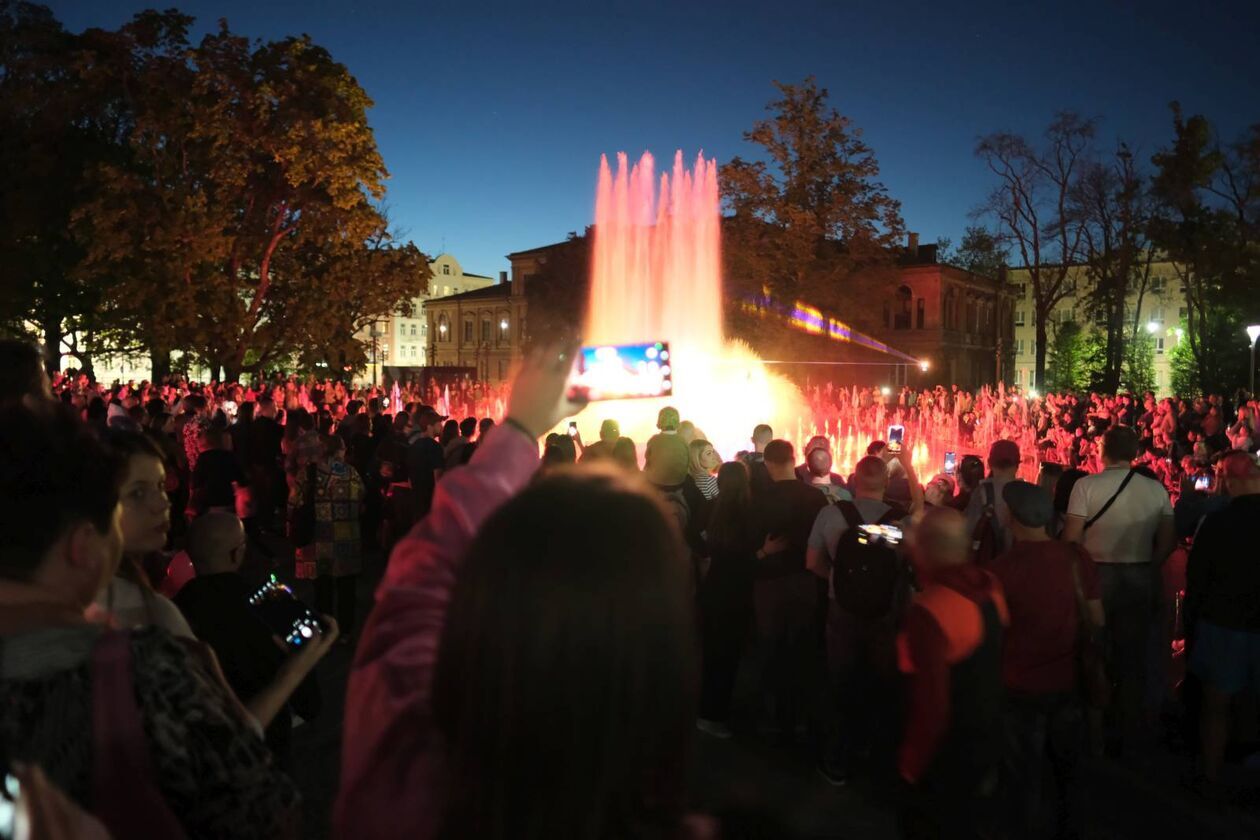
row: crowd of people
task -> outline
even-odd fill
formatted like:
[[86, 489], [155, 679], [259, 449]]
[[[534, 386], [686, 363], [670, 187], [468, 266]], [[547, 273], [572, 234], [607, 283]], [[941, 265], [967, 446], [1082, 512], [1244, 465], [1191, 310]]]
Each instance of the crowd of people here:
[[[37, 346], [0, 341], [0, 490], [6, 539], [0, 550], [0, 758], [19, 781], [31, 817], [80, 837], [298, 837], [298, 791], [289, 778], [294, 720], [321, 713], [315, 667], [335, 645], [353, 645], [333, 831], [343, 837], [741, 837], [740, 815], [699, 813], [687, 790], [694, 738], [771, 740], [811, 754], [826, 784], [870, 783], [893, 803], [904, 837], [1079, 837], [1088, 807], [1082, 771], [1090, 755], [1136, 761], [1158, 748], [1159, 718], [1174, 702], [1190, 708], [1200, 736], [1187, 783], [1207, 800], [1223, 800], [1223, 767], [1241, 696], [1260, 690], [1260, 573], [1253, 558], [1260, 491], [1254, 398], [1157, 401], [1153, 395], [1031, 395], [1014, 390], [806, 388], [817, 435], [801, 443], [757, 425], [745, 450], [725, 461], [696, 425], [669, 407], [641, 446], [607, 420], [593, 443], [554, 428], [583, 409], [566, 398], [573, 347], [543, 347], [528, 358], [509, 389], [410, 393], [289, 379], [250, 385], [171, 382], [103, 385], [75, 375], [47, 378]], [[287, 575], [312, 582], [314, 617], [292, 641], [267, 623], [246, 560], [262, 564], [278, 591]], [[961, 456], [953, 468], [919, 476], [911, 449], [927, 438], [951, 443]], [[837, 473], [836, 437], [902, 425], [901, 441], [870, 435], [862, 457]], [[368, 615], [357, 612], [356, 584], [367, 557], [389, 556]]]

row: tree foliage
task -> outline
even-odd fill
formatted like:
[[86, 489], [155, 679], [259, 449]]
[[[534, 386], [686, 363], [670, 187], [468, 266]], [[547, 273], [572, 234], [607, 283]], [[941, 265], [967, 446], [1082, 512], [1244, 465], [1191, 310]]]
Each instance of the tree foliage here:
[[1086, 328], [1074, 321], [1064, 321], [1055, 325], [1051, 344], [1047, 356], [1046, 387], [1054, 391], [1071, 391], [1082, 392], [1097, 386], [1102, 360], [1103, 344], [1097, 332]]
[[[77, 177], [73, 199], [65, 204], [63, 229], [76, 250], [60, 272], [68, 288], [90, 290], [85, 304], [74, 308], [52, 298], [53, 319], [86, 333], [99, 350], [149, 349], [158, 357], [180, 349], [232, 377], [248, 366], [258, 369], [334, 348], [339, 356], [356, 357], [354, 332], [366, 317], [384, 315], [427, 286], [428, 265], [415, 248], [394, 246], [380, 204], [387, 174], [366, 116], [372, 101], [345, 67], [305, 36], [258, 43], [230, 31], [225, 22], [194, 45], [187, 38], [192, 19], [174, 11], [141, 13], [117, 31], [90, 30], [73, 37], [49, 63], [71, 80], [70, 125], [80, 125], [103, 147], [65, 161]], [[38, 101], [0, 108], [31, 121], [41, 113]], [[17, 301], [8, 310], [23, 318], [30, 303]]]
[[1207, 119], [1200, 115], [1185, 117], [1177, 103], [1172, 104], [1174, 142], [1151, 158], [1156, 170], [1152, 185], [1156, 206], [1151, 230], [1154, 244], [1174, 262], [1185, 296], [1185, 351], [1178, 356], [1182, 378], [1193, 379], [1196, 391], [1218, 392], [1242, 386], [1246, 381], [1247, 346], [1243, 325], [1260, 322], [1260, 124], [1251, 125], [1234, 143], [1221, 143]]
[[[882, 287], [895, 276], [902, 226], [900, 207], [878, 179], [880, 170], [873, 150], [863, 141], [861, 130], [828, 104], [829, 92], [810, 77], [799, 84], [774, 83], [781, 96], [766, 106], [771, 118], [758, 121], [743, 137], [760, 148], [760, 159], [750, 161], [738, 156], [720, 168], [720, 182], [728, 217], [723, 229], [727, 285], [734, 302], [765, 289], [783, 300], [803, 299], [823, 309], [837, 309], [843, 302], [861, 298], [860, 289]], [[861, 324], [866, 314], [852, 311], [851, 318]]]

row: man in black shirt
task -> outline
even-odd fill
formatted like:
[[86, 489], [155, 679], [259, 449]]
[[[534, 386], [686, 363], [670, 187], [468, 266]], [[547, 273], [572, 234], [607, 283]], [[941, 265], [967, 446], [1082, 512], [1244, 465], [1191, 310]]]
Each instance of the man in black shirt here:
[[226, 430], [212, 426], [201, 430], [198, 439], [200, 451], [192, 476], [192, 495], [190, 507], [198, 516], [212, 509], [235, 510], [235, 484], [247, 485], [247, 479], [230, 447], [231, 440]]
[[318, 685], [308, 673], [315, 663], [308, 657], [288, 656], [272, 631], [247, 603], [252, 591], [238, 572], [245, 557], [246, 540], [242, 524], [234, 515], [215, 512], [199, 518], [190, 525], [188, 552], [198, 575], [179, 591], [175, 600], [199, 640], [209, 645], [215, 652], [228, 683], [248, 708], [279, 708], [270, 721], [264, 721], [266, 741], [283, 767], [287, 765], [291, 739], [292, 711], [309, 720], [320, 711], [321, 700]]
[[787, 544], [780, 552], [757, 558], [754, 606], [765, 659], [763, 686], [772, 703], [771, 721], [788, 737], [807, 710], [811, 674], [820, 656], [820, 581], [805, 568], [805, 556], [810, 533], [818, 512], [828, 503], [825, 496], [796, 478], [793, 446], [785, 440], [773, 440], [765, 446], [764, 462], [771, 484], [759, 492], [754, 491], [753, 502], [759, 516], [759, 543], [766, 535], [782, 538]]
[[436, 440], [446, 419], [431, 407], [421, 406], [413, 419], [413, 428], [416, 432], [408, 447], [406, 458], [408, 474], [415, 504], [415, 521], [426, 516], [431, 506], [436, 481], [444, 468], [445, 458], [442, 447]]
[[1227, 507], [1205, 517], [1196, 535], [1187, 565], [1185, 615], [1190, 652], [1189, 667], [1203, 682], [1203, 706], [1201, 718], [1202, 772], [1205, 785], [1216, 788], [1227, 742], [1232, 699], [1240, 692], [1260, 692], [1260, 563], [1256, 562], [1260, 533], [1260, 468], [1250, 454], [1234, 451], [1222, 461], [1221, 475], [1231, 500]]

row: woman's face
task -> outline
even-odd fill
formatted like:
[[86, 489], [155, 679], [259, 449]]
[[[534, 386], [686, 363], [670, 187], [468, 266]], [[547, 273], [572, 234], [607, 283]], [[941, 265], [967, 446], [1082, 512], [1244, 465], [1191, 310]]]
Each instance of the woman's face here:
[[130, 459], [120, 494], [122, 509], [121, 522], [124, 552], [131, 554], [142, 554], [160, 550], [164, 547], [169, 527], [169, 514], [170, 504], [165, 492], [165, 472], [161, 460], [146, 454], [136, 454]]
[[709, 472], [716, 470], [721, 464], [721, 460], [712, 446], [707, 446], [701, 452], [699, 458], [699, 462], [703, 469]]

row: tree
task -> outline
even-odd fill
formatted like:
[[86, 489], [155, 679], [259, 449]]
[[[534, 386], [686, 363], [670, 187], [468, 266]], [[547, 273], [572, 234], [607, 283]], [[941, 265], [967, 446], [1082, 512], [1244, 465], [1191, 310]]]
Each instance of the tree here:
[[[862, 298], [861, 289], [884, 288], [895, 275], [902, 228], [899, 206], [878, 179], [880, 170], [876, 157], [850, 119], [828, 106], [828, 92], [811, 77], [796, 85], [774, 82], [782, 97], [766, 105], [772, 117], [757, 122], [743, 137], [761, 148], [762, 160], [750, 161], [737, 156], [719, 169], [723, 200], [730, 214], [724, 224], [724, 262], [729, 297], [735, 305], [765, 289], [779, 299], [802, 299], [822, 309], [835, 309]], [[858, 310], [852, 320], [872, 326], [874, 318]]]
[[1095, 386], [1099, 371], [1102, 345], [1096, 333], [1083, 327], [1075, 321], [1065, 321], [1056, 325], [1051, 348], [1048, 354], [1047, 387], [1054, 391], [1085, 391]]
[[25, 335], [28, 323], [34, 323], [44, 344], [49, 371], [59, 370], [65, 332], [85, 327], [102, 299], [101, 289], [76, 274], [83, 247], [73, 234], [72, 215], [89, 191], [88, 171], [117, 153], [116, 135], [126, 118], [115, 97], [93, 87], [80, 72], [85, 44], [93, 36], [67, 34], [47, 8], [31, 3], [0, 0], [0, 263], [4, 268], [4, 282], [0, 284], [0, 323], [6, 331]]
[[[353, 335], [356, 314], [328, 311], [329, 282], [345, 282], [334, 268], [372, 263], [374, 269], [354, 276], [356, 299], [388, 311], [427, 283], [427, 261], [415, 266], [417, 252], [387, 248], [386, 219], [378, 208], [387, 175], [365, 115], [372, 102], [346, 68], [305, 37], [255, 44], [229, 31], [225, 23], [194, 47], [175, 29], [155, 44], [145, 44], [146, 12], [120, 32], [126, 49], [99, 54], [93, 66], [98, 77], [125, 90], [133, 118], [121, 141], [126, 157], [97, 167], [93, 197], [78, 211], [78, 231], [88, 248], [83, 270], [96, 282], [108, 284], [116, 308], [110, 319], [130, 326], [158, 353], [187, 348], [211, 367], [234, 379], [247, 364], [254, 370], [308, 349], [310, 333], [335, 331], [343, 342]], [[410, 266], [407, 284], [396, 282], [398, 261]]]
[[968, 225], [965, 230], [963, 237], [957, 249], [953, 248], [951, 240], [947, 239], [938, 240], [938, 261], [958, 267], [975, 274], [997, 280], [1006, 266], [1009, 256], [1009, 249], [1003, 238], [981, 225]]
[[[1114, 392], [1126, 376], [1130, 358], [1129, 348], [1142, 342], [1142, 307], [1149, 284], [1151, 267], [1156, 252], [1147, 238], [1150, 222], [1150, 203], [1144, 181], [1127, 146], [1121, 142], [1111, 161], [1093, 160], [1084, 165], [1072, 198], [1073, 212], [1080, 223], [1084, 238], [1083, 261], [1090, 288], [1084, 300], [1099, 316], [1095, 321], [1103, 325], [1104, 350], [1099, 388]], [[1136, 306], [1129, 308], [1129, 298], [1137, 295]]]
[[1001, 241], [1010, 247], [1027, 271], [1033, 293], [1033, 311], [1036, 334], [1034, 375], [1037, 388], [1045, 388], [1048, 325], [1055, 305], [1069, 294], [1068, 276], [1072, 266], [1080, 262], [1083, 228], [1070, 212], [1071, 197], [1094, 132], [1094, 123], [1068, 111], [1058, 114], [1046, 130], [1043, 143], [1039, 149], [1019, 135], [1000, 131], [980, 139], [975, 151], [997, 178], [997, 184], [976, 214], [994, 219]]
[[1152, 225], [1152, 240], [1173, 262], [1184, 292], [1186, 313], [1184, 330], [1186, 350], [1180, 356], [1183, 377], [1189, 377], [1186, 366], [1191, 364], [1197, 391], [1216, 392], [1230, 390], [1246, 380], [1246, 344], [1242, 327], [1260, 317], [1260, 124], [1252, 125], [1234, 144], [1221, 144], [1207, 119], [1200, 115], [1185, 117], [1176, 101], [1172, 105], [1174, 142], [1151, 158], [1156, 169], [1151, 188], [1157, 204]]
[[1145, 330], [1138, 330], [1131, 339], [1124, 342], [1124, 354], [1122, 374], [1119, 383], [1127, 391], [1138, 394], [1156, 389], [1154, 362], [1154, 338]]

